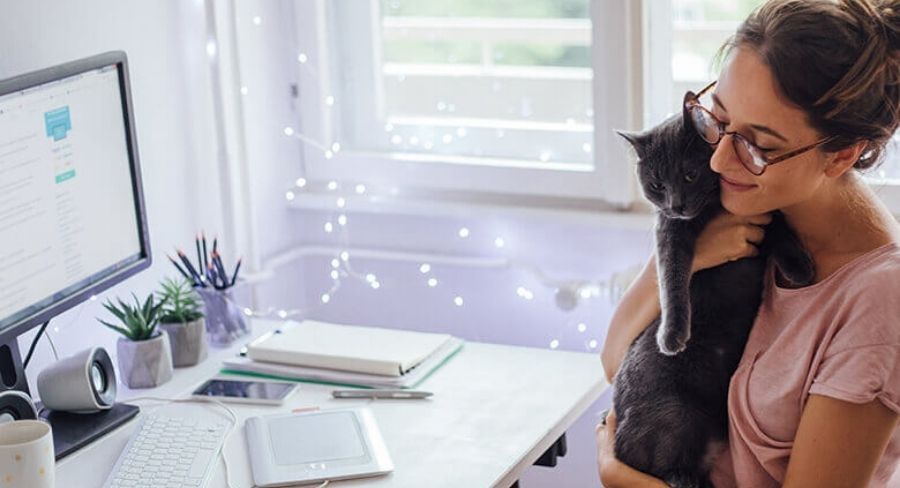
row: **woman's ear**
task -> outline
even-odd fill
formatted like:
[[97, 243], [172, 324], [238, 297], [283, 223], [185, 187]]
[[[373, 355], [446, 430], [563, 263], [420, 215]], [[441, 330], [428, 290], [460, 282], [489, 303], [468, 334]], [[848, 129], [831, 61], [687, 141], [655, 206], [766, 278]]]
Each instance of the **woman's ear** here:
[[868, 141], [859, 141], [859, 142], [831, 154], [831, 158], [826, 165], [825, 172], [826, 176], [833, 178], [839, 177], [851, 169], [863, 154], [868, 147]]

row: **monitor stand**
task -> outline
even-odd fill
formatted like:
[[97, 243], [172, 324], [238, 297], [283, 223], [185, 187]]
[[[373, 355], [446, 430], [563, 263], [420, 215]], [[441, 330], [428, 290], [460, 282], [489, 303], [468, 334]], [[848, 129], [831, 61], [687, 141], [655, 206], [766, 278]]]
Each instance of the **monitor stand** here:
[[38, 404], [39, 416], [51, 424], [56, 461], [66, 456], [73, 453], [111, 431], [126, 423], [138, 414], [140, 410], [138, 406], [122, 403], [116, 403], [110, 409], [94, 413], [75, 413], [51, 411]]

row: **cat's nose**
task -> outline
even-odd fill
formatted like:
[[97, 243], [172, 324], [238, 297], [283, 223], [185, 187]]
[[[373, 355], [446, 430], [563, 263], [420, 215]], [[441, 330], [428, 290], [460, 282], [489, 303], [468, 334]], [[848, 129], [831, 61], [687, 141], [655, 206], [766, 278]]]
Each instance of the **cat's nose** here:
[[672, 206], [672, 211], [677, 214], [683, 214], [685, 209], [685, 205], [683, 204], [677, 204]]

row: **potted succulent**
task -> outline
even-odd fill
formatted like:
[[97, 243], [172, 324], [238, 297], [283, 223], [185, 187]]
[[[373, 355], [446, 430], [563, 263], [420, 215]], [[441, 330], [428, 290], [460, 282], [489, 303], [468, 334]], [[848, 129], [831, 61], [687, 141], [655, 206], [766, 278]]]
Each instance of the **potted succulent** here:
[[159, 327], [168, 334], [169, 338], [174, 366], [179, 367], [193, 366], [206, 359], [207, 355], [207, 345], [204, 315], [201, 311], [202, 303], [185, 280], [177, 281], [167, 277], [161, 284], [161, 290], [157, 292], [157, 296], [164, 301]]
[[117, 344], [117, 357], [120, 373], [126, 385], [130, 388], [148, 388], [160, 385], [168, 381], [173, 375], [172, 359], [168, 335], [159, 331], [157, 327], [165, 301], [156, 301], [153, 295], [149, 295], [143, 303], [133, 294], [134, 302], [133, 306], [117, 299], [118, 305], [108, 300], [103, 306], [118, 319], [121, 324], [115, 324], [98, 319], [104, 325], [121, 334]]

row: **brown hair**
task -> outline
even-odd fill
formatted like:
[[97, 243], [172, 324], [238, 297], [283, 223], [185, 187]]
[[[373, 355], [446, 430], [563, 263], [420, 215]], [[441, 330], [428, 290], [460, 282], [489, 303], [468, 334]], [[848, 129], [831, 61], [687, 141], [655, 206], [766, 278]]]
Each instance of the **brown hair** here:
[[720, 51], [720, 57], [736, 47], [750, 48], [758, 54], [772, 71], [777, 84], [785, 97], [804, 111], [811, 126], [823, 136], [834, 138], [822, 146], [825, 151], [836, 151], [865, 140], [869, 144], [853, 167], [866, 170], [875, 164], [898, 126], [900, 99], [900, 0], [770, 0], [751, 13]]

